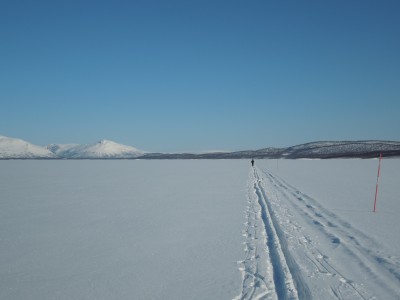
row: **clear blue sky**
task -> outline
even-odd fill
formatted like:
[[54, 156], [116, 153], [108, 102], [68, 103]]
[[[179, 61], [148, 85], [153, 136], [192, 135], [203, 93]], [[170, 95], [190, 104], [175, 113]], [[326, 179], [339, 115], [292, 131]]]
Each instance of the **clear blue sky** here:
[[400, 1], [337, 0], [333, 1], [272, 1], [268, 0], [240, 1], [151, 1], [29, 1], [0, 1], [0, 135], [22, 138], [36, 144], [59, 143], [91, 143], [104, 138], [150, 151], [217, 150], [255, 149], [270, 146], [287, 146], [317, 140], [400, 139]]

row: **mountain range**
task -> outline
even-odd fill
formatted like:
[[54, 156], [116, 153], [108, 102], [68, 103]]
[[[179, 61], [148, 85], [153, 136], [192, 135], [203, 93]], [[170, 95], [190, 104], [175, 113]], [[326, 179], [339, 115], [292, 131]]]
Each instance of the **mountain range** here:
[[96, 143], [87, 145], [73, 144], [50, 144], [44, 147], [35, 145], [20, 139], [0, 136], [0, 159], [83, 159], [96, 159], [119, 158], [136, 158], [142, 156], [145, 152], [130, 146], [123, 145], [107, 140], [102, 140]]
[[139, 159], [229, 159], [252, 158], [284, 158], [288, 159], [309, 158], [368, 158], [377, 157], [381, 154], [386, 157], [393, 157], [400, 156], [400, 142], [396, 141], [333, 141], [315, 142], [282, 148], [265, 148], [257, 150], [238, 151], [228, 152], [215, 152], [199, 154], [191, 153], [149, 153], [130, 146], [120, 144], [107, 140], [102, 140], [93, 144], [84, 145], [76, 144], [50, 144], [46, 146], [38, 146], [20, 139], [0, 136], [0, 159]]

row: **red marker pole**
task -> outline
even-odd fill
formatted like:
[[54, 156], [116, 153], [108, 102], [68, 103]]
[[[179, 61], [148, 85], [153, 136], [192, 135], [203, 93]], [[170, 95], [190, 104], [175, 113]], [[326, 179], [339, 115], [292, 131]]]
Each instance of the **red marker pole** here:
[[376, 204], [377, 200], [378, 188], [380, 173], [380, 169], [382, 157], [382, 153], [380, 153], [379, 163], [378, 170], [376, 185], [376, 190], [374, 203], [374, 207], [373, 212], [376, 212]]

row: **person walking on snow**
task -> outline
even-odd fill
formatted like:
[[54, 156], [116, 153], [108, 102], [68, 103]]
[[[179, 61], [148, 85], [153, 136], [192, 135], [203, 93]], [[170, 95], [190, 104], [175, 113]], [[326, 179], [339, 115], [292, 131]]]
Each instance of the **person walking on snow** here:
[[254, 168], [254, 159], [253, 160], [252, 158], [251, 163]]

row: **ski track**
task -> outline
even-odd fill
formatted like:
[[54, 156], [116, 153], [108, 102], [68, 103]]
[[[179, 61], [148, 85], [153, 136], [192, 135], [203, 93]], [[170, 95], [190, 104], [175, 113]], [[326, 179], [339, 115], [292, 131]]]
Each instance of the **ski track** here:
[[254, 184], [249, 175], [248, 188], [247, 199], [248, 197], [247, 208], [245, 213], [246, 219], [245, 226], [243, 232], [245, 239], [244, 245], [245, 259], [238, 262], [239, 268], [242, 274], [242, 287], [240, 295], [234, 299], [277, 299], [274, 283], [270, 276], [272, 268], [272, 264], [269, 258], [269, 251], [266, 247], [266, 235], [264, 231], [260, 230], [262, 228], [261, 213], [260, 207], [258, 206], [255, 193], [253, 188]]
[[[400, 263], [398, 258], [385, 254], [383, 248], [372, 239], [346, 222], [324, 207], [319, 202], [270, 172], [254, 167], [249, 171], [246, 217], [243, 230], [245, 259], [237, 263], [242, 274], [242, 283], [240, 295], [235, 300], [256, 299], [332, 299], [377, 299], [374, 292], [377, 288], [386, 299], [399, 299], [400, 291]], [[325, 253], [326, 246], [351, 265], [350, 269], [356, 268], [356, 273], [363, 275], [367, 283], [358, 283], [352, 277], [353, 273], [345, 274], [349, 268], [343, 268], [343, 262], [336, 260]], [[293, 217], [293, 212], [309, 225], [303, 229]], [[314, 238], [312, 230], [316, 230], [325, 246], [321, 248], [318, 239]], [[304, 232], [307, 228], [311, 232]]]
[[[291, 185], [281, 178], [263, 169], [267, 185], [271, 191], [274, 191], [274, 201], [279, 202], [283, 200], [301, 215], [305, 221], [320, 232], [336, 251], [340, 252], [353, 265], [359, 267], [359, 272], [372, 279], [371, 283], [374, 287], [378, 287], [387, 294], [387, 299], [399, 299], [400, 271], [400, 264], [397, 258], [383, 253], [382, 247], [369, 237], [360, 231], [352, 227], [349, 223], [342, 220], [311, 197]], [[368, 289], [361, 284], [355, 282], [342, 273], [333, 261], [319, 249], [318, 245], [309, 236], [298, 234], [296, 236], [300, 245], [302, 245], [307, 258], [319, 272], [318, 276], [331, 277], [330, 284], [335, 283], [330, 287], [332, 295], [338, 299], [375, 299], [373, 287]], [[296, 227], [300, 230], [299, 226], [291, 222], [292, 228]], [[292, 215], [281, 216], [289, 219]]]
[[[296, 263], [291, 256], [282, 231], [280, 228], [268, 202], [264, 188], [261, 184], [262, 180], [259, 176], [256, 168], [249, 174], [248, 191], [248, 207], [246, 213], [246, 221], [243, 235], [246, 237], [245, 248], [246, 257], [244, 261], [240, 262], [242, 274], [242, 292], [236, 299], [313, 299], [307, 286], [303, 281], [302, 276]], [[265, 257], [263, 260], [261, 253], [263, 250]], [[261, 271], [267, 276], [261, 276]], [[261, 237], [261, 241], [255, 242]]]

